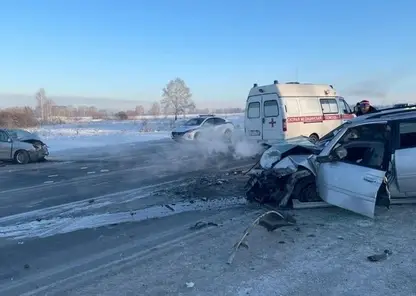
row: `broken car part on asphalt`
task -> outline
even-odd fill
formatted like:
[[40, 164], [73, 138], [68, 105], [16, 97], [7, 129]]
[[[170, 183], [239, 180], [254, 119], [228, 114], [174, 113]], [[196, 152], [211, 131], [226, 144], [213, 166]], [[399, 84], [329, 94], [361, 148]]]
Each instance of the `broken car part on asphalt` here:
[[[409, 178], [416, 173], [416, 167], [411, 160], [416, 156], [416, 123], [401, 122], [403, 116], [398, 116], [396, 121], [394, 116], [389, 121], [380, 119], [354, 122], [352, 121], [337, 128], [314, 144], [301, 137], [297, 138], [285, 143], [274, 145], [264, 152], [260, 161], [260, 169], [250, 171], [251, 177], [246, 186], [246, 198], [250, 201], [272, 204], [278, 208], [293, 206], [293, 200], [297, 199], [297, 204], [324, 201], [329, 204], [343, 208], [368, 217], [373, 218], [376, 204], [389, 207], [393, 199], [401, 199], [415, 196], [416, 186]], [[411, 116], [416, 119], [416, 112]]]
[[237, 252], [240, 247], [248, 248], [248, 244], [245, 240], [255, 226], [259, 225], [265, 228], [269, 231], [272, 231], [280, 227], [294, 225], [296, 224], [296, 220], [292, 217], [283, 213], [273, 210], [264, 213], [257, 217], [244, 232], [243, 235], [238, 242], [234, 244], [232, 252], [228, 259], [227, 264], [231, 265]]

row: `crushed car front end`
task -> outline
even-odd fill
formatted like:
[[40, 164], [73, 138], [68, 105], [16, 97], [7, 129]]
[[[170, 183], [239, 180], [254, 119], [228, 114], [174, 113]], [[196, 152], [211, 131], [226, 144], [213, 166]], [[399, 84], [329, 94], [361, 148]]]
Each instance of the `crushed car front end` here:
[[389, 176], [395, 171], [391, 169], [392, 157], [392, 129], [394, 125], [384, 120], [377, 120], [358, 122], [335, 129], [327, 138], [320, 141], [313, 147], [299, 143], [287, 143], [269, 148], [262, 156], [260, 163], [261, 168], [252, 172], [252, 176], [247, 186], [247, 199], [263, 203], [273, 203], [277, 207], [288, 207], [296, 201], [308, 203], [321, 200], [327, 203], [373, 219], [376, 205], [388, 207], [391, 203], [391, 182]]
[[49, 154], [48, 146], [46, 144], [39, 140], [29, 139], [25, 140], [21, 140], [14, 145], [13, 148], [13, 154], [19, 150], [24, 149], [29, 153], [30, 159], [30, 160], [35, 162], [37, 161], [44, 160]]
[[246, 186], [246, 196], [249, 201], [256, 201], [260, 203], [269, 203], [281, 208], [287, 207], [291, 205], [291, 197], [296, 196], [301, 202], [320, 201], [316, 191], [315, 177], [316, 173], [314, 158], [321, 151], [316, 145], [312, 143], [305, 137], [298, 137], [287, 142], [274, 145], [264, 152], [260, 160], [260, 169], [254, 170], [250, 173], [251, 176]]
[[30, 132], [23, 130], [13, 129], [6, 130], [12, 141], [12, 148], [11, 155], [14, 156], [19, 151], [23, 150], [27, 152], [29, 156], [30, 160], [34, 162], [44, 160], [49, 154], [49, 148], [37, 135]]

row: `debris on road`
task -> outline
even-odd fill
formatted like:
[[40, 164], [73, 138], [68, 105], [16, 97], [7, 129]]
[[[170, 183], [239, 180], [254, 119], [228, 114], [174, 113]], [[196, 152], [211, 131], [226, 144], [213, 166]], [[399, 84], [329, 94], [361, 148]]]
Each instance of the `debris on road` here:
[[379, 254], [372, 255], [367, 257], [368, 260], [372, 262], [377, 262], [385, 260], [390, 256], [393, 254], [391, 250], [386, 249], [383, 253]]
[[189, 288], [193, 288], [195, 284], [192, 282], [186, 282], [186, 287]]
[[281, 227], [294, 225], [296, 222], [292, 217], [288, 216], [286, 216], [282, 221], [281, 215], [277, 215], [277, 214], [272, 212], [259, 220], [259, 225], [263, 227], [268, 231], [271, 232]]
[[227, 264], [231, 265], [238, 249], [242, 246], [248, 248], [248, 244], [245, 240], [252, 230], [256, 225], [260, 225], [264, 227], [269, 231], [272, 231], [277, 228], [278, 223], [275, 222], [279, 220], [281, 221], [285, 221], [286, 225], [292, 225], [296, 223], [293, 218], [283, 214], [277, 211], [272, 210], [265, 213], [256, 218], [244, 232], [240, 240], [233, 246], [233, 250], [227, 262]]
[[212, 222], [208, 222], [200, 221], [198, 222], [194, 225], [189, 228], [192, 230], [199, 230], [206, 227], [211, 226], [218, 226], [218, 224]]
[[174, 195], [181, 198], [194, 202], [197, 200], [207, 201], [216, 196], [239, 196], [244, 195], [244, 185], [247, 181], [248, 177], [241, 174], [234, 175], [223, 172], [206, 174], [201, 176], [191, 177], [180, 185], [172, 189], [164, 189], [160, 191], [160, 195], [165, 195], [169, 196]]
[[175, 211], [175, 209], [169, 205], [165, 204], [164, 206], [172, 211]]

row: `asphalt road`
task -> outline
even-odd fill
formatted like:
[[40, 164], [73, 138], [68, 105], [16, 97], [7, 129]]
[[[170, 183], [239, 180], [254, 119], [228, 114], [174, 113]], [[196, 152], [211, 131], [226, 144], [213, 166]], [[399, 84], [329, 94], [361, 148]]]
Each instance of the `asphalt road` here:
[[[390, 210], [378, 209], [373, 220], [336, 208], [291, 211], [298, 223], [269, 232], [257, 226], [251, 229], [244, 248], [240, 248], [231, 265], [226, 264], [235, 243], [240, 240], [244, 230], [265, 210], [245, 204], [243, 187], [247, 177], [239, 173], [242, 166], [248, 169], [255, 161], [250, 158], [236, 160], [229, 155], [209, 155], [202, 149], [185, 148], [165, 141], [136, 145], [129, 145], [106, 151], [94, 151], [87, 155], [83, 152], [69, 158], [62, 155], [50, 162], [25, 166], [8, 166], [0, 168], [1, 201], [0, 218], [0, 295], [98, 295], [102, 296], [129, 295], [334, 295], [406, 296], [415, 294], [414, 273], [416, 254], [414, 218], [416, 213], [415, 206], [392, 206]], [[381, 254], [387, 249], [393, 253], [378, 262], [369, 262], [368, 256]]]
[[195, 147], [188, 145], [180, 145], [164, 140], [152, 142], [125, 145], [108, 150], [94, 150], [88, 153], [72, 156], [62, 154], [62, 157], [52, 157], [50, 161], [43, 163], [34, 163], [23, 166], [11, 165], [0, 167], [0, 214], [1, 217], [77, 201], [89, 199], [107, 194], [130, 190], [136, 188], [181, 179], [199, 174], [252, 164], [256, 161], [252, 157], [237, 160], [228, 154], [210, 154], [202, 152]]
[[[252, 157], [236, 159], [229, 153], [216, 153], [188, 145], [184, 146], [164, 140], [146, 143], [129, 144], [107, 150], [80, 151], [71, 155], [52, 156], [47, 162], [22, 166], [10, 164], [0, 168], [0, 263], [0, 295], [18, 295], [52, 283], [66, 277], [75, 270], [71, 268], [62, 273], [61, 269], [73, 262], [81, 262], [82, 270], [95, 267], [97, 262], [88, 262], [92, 255], [104, 252], [97, 260], [102, 263], [114, 261], [114, 256], [119, 257], [119, 247], [124, 246], [126, 252], [133, 252], [131, 245], [143, 245], [139, 249], [145, 252], [150, 246], [149, 241], [161, 243], [187, 228], [191, 220], [194, 224], [203, 217], [218, 215], [223, 207], [233, 207], [233, 202], [213, 205], [214, 211], [210, 210], [210, 202], [205, 199], [217, 193], [204, 191], [196, 192], [205, 198], [204, 205], [193, 204], [196, 196], [187, 197], [187, 184], [198, 178], [214, 174], [224, 174], [224, 178], [235, 178], [233, 170], [249, 167], [256, 162]], [[90, 221], [86, 223], [97, 223], [97, 227], [75, 226], [82, 223], [79, 219], [93, 219], [88, 216], [103, 215], [112, 215], [105, 221]], [[179, 214], [160, 220], [156, 223], [147, 221], [146, 217], [170, 216], [172, 211]], [[214, 198], [220, 197], [228, 191], [222, 188]], [[132, 221], [122, 218], [127, 212], [132, 216]], [[163, 236], [161, 229], [168, 231], [167, 237]], [[170, 210], [162, 205], [171, 203]], [[241, 201], [237, 201], [235, 207], [238, 208]], [[186, 209], [189, 205], [196, 209]], [[136, 237], [139, 228], [140, 238]], [[74, 226], [73, 231], [66, 229]]]

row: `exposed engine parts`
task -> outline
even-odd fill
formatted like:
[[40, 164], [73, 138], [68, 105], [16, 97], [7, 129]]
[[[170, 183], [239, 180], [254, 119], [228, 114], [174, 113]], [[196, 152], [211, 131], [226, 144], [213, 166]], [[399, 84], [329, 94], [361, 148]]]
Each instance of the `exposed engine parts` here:
[[294, 198], [302, 202], [308, 202], [319, 201], [321, 200], [318, 195], [316, 190], [315, 177], [311, 172], [305, 169], [302, 169], [290, 174], [283, 176], [272, 169], [264, 170], [256, 175], [252, 175], [246, 185], [246, 197], [248, 201], [255, 201], [262, 204], [271, 204], [279, 208], [291, 207], [291, 199]]

